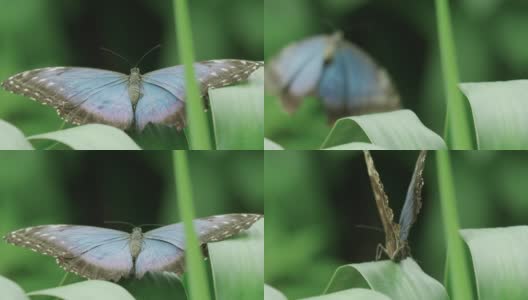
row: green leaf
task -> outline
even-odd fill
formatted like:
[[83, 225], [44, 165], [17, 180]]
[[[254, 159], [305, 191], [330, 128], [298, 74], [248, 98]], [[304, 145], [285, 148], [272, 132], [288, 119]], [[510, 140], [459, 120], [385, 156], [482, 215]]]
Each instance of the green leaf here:
[[7, 122], [0, 120], [0, 150], [33, 150], [32, 146], [27, 140], [24, 135], [19, 129]]
[[247, 84], [232, 86], [209, 90], [210, 102], [212, 113], [217, 150], [263, 150], [263, 142], [262, 140], [264, 127], [264, 90], [263, 86], [264, 68], [261, 68], [254, 72]]
[[332, 147], [326, 148], [323, 150], [385, 150], [385, 149], [379, 146], [372, 144], [360, 142], [356, 142], [352, 143], [344, 144]]
[[477, 144], [479, 149], [496, 150], [511, 150], [528, 149], [528, 80], [514, 80], [516, 81], [469, 83], [460, 84], [460, 88], [467, 97], [471, 106], [477, 137]]
[[122, 131], [114, 127], [100, 124], [88, 124], [67, 129], [48, 133], [31, 136], [29, 139], [40, 139], [53, 140], [64, 144], [75, 150], [141, 150], [131, 138]]
[[119, 285], [107, 281], [95, 280], [88, 280], [60, 287], [37, 291], [29, 293], [28, 295], [44, 295], [57, 297], [66, 300], [90, 300], [97, 299], [120, 300], [134, 300], [134, 297], [129, 292]]
[[25, 294], [21, 287], [20, 287], [14, 282], [2, 276], [0, 276], [0, 293], [5, 299], [16, 300], [29, 300], [29, 299]]
[[383, 294], [375, 291], [366, 289], [357, 288], [355, 289], [350, 289], [329, 294], [315, 297], [305, 298], [302, 300], [390, 300], [390, 298]]
[[446, 145], [441, 137], [423, 125], [416, 115], [411, 110], [400, 110], [390, 112], [349, 117], [343, 118], [338, 120], [327, 137], [322, 147], [326, 148], [354, 142], [371, 143], [375, 145], [389, 150], [438, 149], [445, 149]]
[[444, 300], [449, 299], [446, 291], [442, 285], [434, 279], [422, 271], [416, 262], [411, 258], [407, 258], [399, 263], [395, 263], [389, 260], [385, 261], [369, 262], [342, 266], [337, 269], [328, 286], [325, 293], [329, 293], [354, 288], [369, 288], [382, 293], [394, 300], [424, 300], [422, 299], [435, 300], [439, 299]]
[[264, 219], [261, 219], [248, 230], [234, 238], [219, 242], [209, 243], [208, 246], [212, 269], [216, 300], [245, 299], [261, 299], [264, 292], [263, 288], [264, 274]]
[[284, 150], [284, 148], [278, 144], [268, 139], [264, 138], [264, 150]]
[[527, 253], [528, 245], [528, 226], [515, 226], [515, 227], [480, 229], [465, 229], [460, 231], [463, 238], [469, 247], [472, 259], [477, 289], [480, 300], [488, 300], [502, 299], [515, 300], [528, 299], [528, 291], [525, 286], [528, 282], [528, 257]]
[[264, 300], [287, 300], [286, 296], [284, 296], [281, 292], [270, 286], [265, 284], [264, 287]]

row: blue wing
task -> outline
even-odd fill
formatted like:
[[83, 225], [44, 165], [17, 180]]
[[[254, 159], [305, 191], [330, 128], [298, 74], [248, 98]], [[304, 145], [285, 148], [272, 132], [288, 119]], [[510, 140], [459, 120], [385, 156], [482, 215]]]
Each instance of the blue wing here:
[[52, 256], [57, 259], [57, 263], [67, 271], [74, 272], [86, 278], [95, 279], [118, 280], [122, 277], [130, 274], [133, 266], [132, 257], [128, 248], [129, 234], [121, 231], [96, 227], [67, 225], [44, 225], [18, 230], [8, 234], [5, 238], [8, 243], [28, 248], [39, 253]]
[[4, 81], [2, 85], [6, 90], [29, 97], [41, 103], [54, 107], [63, 119], [74, 124], [101, 123], [111, 125], [123, 129], [129, 128], [133, 121], [133, 112], [132, 105], [129, 99], [127, 88], [128, 76], [120, 73], [97, 69], [70, 67], [54, 67], [28, 71], [17, 74]]
[[[146, 273], [172, 272], [180, 276], [184, 270], [184, 260], [185, 238], [183, 223], [177, 223], [152, 230], [144, 234], [144, 242], [142, 250], [136, 262], [136, 275], [139, 279]], [[263, 216], [252, 214], [228, 214], [208, 217], [194, 220], [193, 224], [197, 233], [201, 245], [211, 242], [223, 240], [237, 234], [242, 231], [247, 229]]]
[[399, 106], [399, 98], [387, 73], [378, 67], [368, 55], [350, 43], [343, 40], [335, 53], [333, 57], [324, 69], [317, 91], [318, 95], [322, 98], [324, 106], [332, 119], [345, 116], [371, 112], [392, 110]]
[[267, 85], [271, 89], [280, 93], [285, 109], [290, 112], [296, 110], [303, 98], [313, 93], [316, 88], [322, 73], [326, 55], [326, 50], [329, 46], [329, 36], [320, 35], [299, 42], [285, 48], [277, 57], [273, 59], [267, 75]]
[[[184, 74], [183, 66], [176, 66], [147, 73], [142, 76], [143, 84], [143, 95], [137, 104], [135, 113], [137, 129], [141, 131], [148, 123], [159, 124], [181, 128], [185, 127], [185, 106], [186, 96]], [[206, 96], [208, 89], [220, 87], [246, 80], [255, 70], [262, 66], [262, 63], [242, 60], [216, 60], [200, 62], [193, 65], [196, 77], [199, 83], [202, 96]]]
[[421, 151], [416, 163], [412, 178], [408, 189], [405, 201], [400, 217], [399, 221], [400, 227], [400, 240], [407, 240], [411, 227], [416, 220], [422, 205], [421, 198], [421, 193], [424, 182], [423, 181], [423, 171], [425, 164], [426, 155], [426, 151]]

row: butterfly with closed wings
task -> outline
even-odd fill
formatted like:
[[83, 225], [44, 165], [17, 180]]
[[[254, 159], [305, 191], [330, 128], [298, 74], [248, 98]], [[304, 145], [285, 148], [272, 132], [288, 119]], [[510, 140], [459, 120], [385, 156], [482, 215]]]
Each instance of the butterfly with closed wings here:
[[296, 111], [305, 97], [312, 96], [320, 98], [331, 122], [341, 117], [367, 113], [389, 111], [399, 108], [400, 104], [399, 97], [387, 72], [375, 63], [370, 56], [353, 44], [345, 40], [341, 32], [330, 35], [318, 35], [292, 44], [283, 49], [277, 56], [272, 59], [266, 73], [266, 88], [270, 91], [279, 95], [285, 109], [290, 113]]
[[421, 193], [424, 182], [423, 179], [423, 172], [425, 164], [426, 155], [426, 151], [421, 151], [418, 157], [407, 193], [403, 208], [400, 215], [399, 224], [393, 222], [394, 214], [389, 205], [388, 197], [384, 190], [379, 174], [376, 169], [372, 158], [370, 152], [364, 150], [364, 155], [370, 180], [376, 203], [385, 233], [385, 246], [379, 245], [377, 250], [376, 259], [381, 257], [381, 251], [385, 252], [391, 260], [397, 262], [402, 260], [411, 255], [410, 247], [408, 243], [408, 237], [412, 226], [416, 220], [422, 205]]
[[[72, 272], [89, 279], [99, 279], [115, 281], [131, 276], [140, 279], [147, 273], [156, 274], [172, 274], [179, 276], [184, 272], [185, 240], [183, 224], [178, 223], [143, 232], [138, 226], [130, 233], [111, 229], [89, 226], [67, 225], [47, 225], [24, 228], [7, 234], [4, 238], [10, 244], [27, 248], [39, 253], [55, 257], [58, 264], [68, 272]], [[256, 214], [226, 214], [197, 219], [192, 221], [200, 243], [204, 249], [208, 243], [227, 239], [249, 228], [264, 216]]]
[[[179, 130], [186, 126], [185, 109], [186, 93], [184, 75], [184, 67], [180, 65], [142, 74], [137, 66], [131, 69], [130, 75], [100, 69], [73, 67], [54, 67], [31, 70], [14, 75], [0, 84], [5, 90], [28, 97], [40, 103], [54, 107], [61, 118], [68, 122], [75, 124], [99, 123], [113, 126], [124, 130], [133, 129], [141, 132], [149, 123], [175, 127]], [[247, 78], [264, 63], [244, 60], [225, 59], [199, 62], [193, 65], [202, 96], [206, 97], [209, 89], [221, 87], [247, 80]]]

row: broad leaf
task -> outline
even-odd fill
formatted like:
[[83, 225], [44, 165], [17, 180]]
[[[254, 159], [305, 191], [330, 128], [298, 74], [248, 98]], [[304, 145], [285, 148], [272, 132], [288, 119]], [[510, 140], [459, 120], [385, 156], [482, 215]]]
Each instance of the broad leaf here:
[[353, 289], [350, 289], [320, 296], [305, 298], [302, 300], [390, 300], [390, 298], [383, 294], [372, 290], [357, 288]]
[[19, 129], [7, 122], [0, 120], [0, 150], [33, 150], [32, 146], [27, 140], [24, 135]]
[[25, 294], [21, 287], [20, 287], [14, 282], [2, 276], [0, 276], [0, 295], [2, 295], [2, 299], [19, 300], [29, 300], [29, 299]]
[[284, 150], [281, 146], [274, 142], [268, 139], [264, 138], [264, 150]]
[[263, 288], [264, 276], [264, 219], [261, 219], [248, 230], [233, 238], [223, 241], [208, 244], [209, 256], [210, 256], [216, 300], [247, 299], [262, 299], [264, 292]]
[[460, 84], [460, 88], [467, 97], [471, 106], [477, 138], [477, 144], [479, 149], [497, 150], [508, 150], [528, 149], [528, 80], [514, 80], [516, 81], [494, 82], [470, 83]]
[[239, 85], [209, 90], [210, 102], [213, 120], [216, 144], [217, 150], [263, 150], [264, 112], [264, 87], [263, 85], [264, 69], [260, 68], [251, 76], [248, 83]]
[[274, 288], [268, 285], [264, 285], [264, 300], [287, 300], [287, 298], [280, 292]]
[[372, 144], [360, 142], [356, 142], [352, 143], [344, 144], [327, 148], [323, 149], [326, 150], [385, 150], [385, 149], [379, 146]]
[[110, 126], [99, 124], [88, 124], [67, 129], [33, 136], [29, 137], [29, 139], [40, 139], [53, 140], [59, 142], [68, 146], [75, 150], [140, 150], [139, 146], [124, 132], [116, 128]]
[[66, 300], [90, 300], [97, 299], [120, 300], [134, 300], [134, 297], [129, 292], [119, 285], [107, 281], [95, 280], [88, 280], [60, 287], [37, 291], [29, 293], [28, 295], [44, 295], [57, 297]]
[[528, 226], [515, 226], [515, 227], [481, 229], [467, 229], [461, 230], [461, 235], [469, 247], [472, 259], [478, 295], [480, 300], [487, 300], [504, 299], [515, 300], [528, 299], [528, 289], [526, 288], [528, 281]]
[[327, 288], [326, 293], [330, 293], [353, 288], [368, 288], [382, 293], [394, 300], [448, 300], [449, 298], [445, 289], [440, 283], [422, 271], [416, 262], [412, 258], [408, 258], [396, 264], [390, 260], [382, 261], [361, 263], [342, 266], [337, 269]]
[[323, 144], [322, 148], [328, 148], [336, 146], [355, 142], [368, 143], [390, 150], [425, 150], [446, 149], [446, 145], [440, 136], [423, 125], [423, 124], [413, 112], [409, 110], [399, 110], [390, 112], [348, 117], [340, 119], [336, 122]]

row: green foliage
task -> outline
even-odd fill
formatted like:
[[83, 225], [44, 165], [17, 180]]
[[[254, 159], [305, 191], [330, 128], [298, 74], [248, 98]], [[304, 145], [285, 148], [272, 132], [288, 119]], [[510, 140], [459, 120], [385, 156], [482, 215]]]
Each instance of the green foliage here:
[[218, 89], [214, 89], [209, 91], [215, 136], [217, 150], [259, 150], [263, 149], [262, 136], [263, 138], [264, 118], [263, 104], [264, 94], [264, 67], [254, 73], [249, 80], [248, 84]]
[[382, 293], [394, 300], [411, 300], [415, 299], [448, 300], [449, 298], [445, 289], [440, 283], [422, 271], [416, 262], [409, 257], [397, 264], [389, 260], [384, 261], [368, 262], [343, 266], [337, 269], [328, 286], [325, 293], [329, 293], [354, 288], [368, 288]]
[[[386, 149], [398, 150], [427, 149], [445, 149], [446, 146], [443, 140], [435, 133], [424, 126], [413, 112], [409, 110], [400, 110], [392, 112], [351, 117], [344, 118], [337, 121], [322, 146], [324, 148], [333, 147], [354, 142], [372, 143], [375, 147], [377, 146]], [[350, 145], [357, 149], [357, 145]]]
[[528, 89], [528, 80], [514, 80], [516, 81], [471, 83], [464, 83], [459, 86], [467, 97], [469, 101], [473, 115], [477, 144], [478, 148], [484, 150], [517, 150], [528, 149], [528, 120], [526, 117], [528, 114], [528, 107], [526, 104]]

